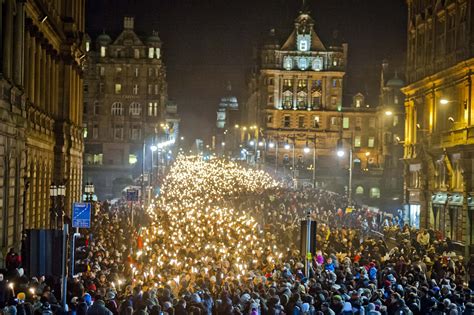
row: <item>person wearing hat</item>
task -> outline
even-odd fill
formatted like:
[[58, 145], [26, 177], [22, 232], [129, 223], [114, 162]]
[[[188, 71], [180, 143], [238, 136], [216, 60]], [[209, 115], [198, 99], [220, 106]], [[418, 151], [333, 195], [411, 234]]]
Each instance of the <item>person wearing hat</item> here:
[[116, 301], [115, 298], [116, 297], [114, 292], [110, 290], [108, 291], [107, 292], [105, 298], [105, 307], [111, 311], [113, 315], [118, 315], [118, 306]]

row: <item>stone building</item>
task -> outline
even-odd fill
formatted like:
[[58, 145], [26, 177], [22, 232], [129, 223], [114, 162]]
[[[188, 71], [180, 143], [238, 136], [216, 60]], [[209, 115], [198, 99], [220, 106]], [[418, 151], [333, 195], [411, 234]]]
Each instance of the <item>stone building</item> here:
[[[267, 167], [272, 167], [292, 177], [298, 185], [306, 183], [339, 191], [348, 190], [349, 150], [353, 150], [353, 179], [351, 188], [353, 199], [364, 204], [379, 206], [381, 198], [380, 180], [383, 173], [384, 160], [380, 150], [380, 134], [378, 130], [379, 121], [376, 109], [367, 105], [362, 94], [355, 95], [352, 104], [343, 104], [344, 78], [347, 60], [348, 46], [334, 38], [326, 43], [321, 40], [314, 28], [315, 22], [307, 11], [302, 10], [295, 21], [293, 31], [283, 44], [279, 40], [275, 30], [272, 30], [260, 50], [255, 69], [252, 73], [249, 82], [249, 92], [243, 106], [242, 127], [250, 131], [244, 137], [247, 152], [256, 151]], [[345, 156], [338, 159], [336, 154], [337, 148], [342, 146], [346, 152]]]
[[[114, 39], [104, 33], [99, 35], [94, 41], [89, 40], [86, 62], [84, 89], [84, 126], [87, 131], [85, 142], [84, 165], [84, 180], [94, 183], [99, 199], [118, 197], [125, 186], [129, 185], [151, 166], [151, 152], [149, 148], [153, 143], [168, 140], [170, 132], [174, 137], [178, 129], [177, 106], [168, 102], [166, 75], [161, 53], [161, 41], [156, 32], [146, 37], [139, 37], [134, 29], [134, 17], [124, 17], [123, 31]], [[145, 152], [145, 161], [142, 157]]]
[[[50, 228], [50, 217], [58, 215], [62, 218], [62, 211], [69, 218], [72, 202], [81, 200], [83, 135], [82, 130], [82, 35], [84, 31], [84, 12], [85, 0], [71, 0], [66, 2], [54, 0], [6, 0], [0, 2], [1, 25], [0, 30], [0, 224], [0, 246], [4, 255], [8, 247], [19, 245], [22, 230], [33, 228]], [[65, 185], [65, 194], [58, 206], [53, 208], [50, 187], [53, 183], [57, 185]], [[61, 227], [62, 219], [56, 224]]]
[[472, 72], [474, 65], [472, 38], [474, 9], [472, 1], [465, 0], [451, 1], [419, 0], [408, 0], [407, 67], [406, 72], [408, 84], [404, 89], [406, 114], [404, 156], [407, 165], [405, 172], [405, 196], [411, 224], [437, 229], [446, 237], [450, 238], [468, 253], [474, 234], [474, 205], [472, 201], [473, 185], [472, 166], [474, 147], [472, 90]]
[[[381, 185], [382, 202], [386, 209], [399, 210], [403, 210], [403, 176], [400, 176], [404, 171], [403, 154], [404, 124], [405, 113], [404, 112], [404, 95], [400, 90], [405, 84], [396, 70], [389, 66], [388, 62], [384, 61], [382, 65], [380, 81], [380, 93], [379, 104], [377, 111], [379, 138], [379, 151], [382, 156], [383, 164], [383, 174]], [[406, 212], [404, 220], [409, 221], [408, 216]], [[396, 214], [403, 214], [399, 212]]]

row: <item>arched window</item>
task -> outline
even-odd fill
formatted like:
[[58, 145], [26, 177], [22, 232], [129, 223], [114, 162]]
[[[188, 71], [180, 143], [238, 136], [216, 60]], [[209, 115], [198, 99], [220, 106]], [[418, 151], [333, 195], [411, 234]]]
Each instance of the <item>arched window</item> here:
[[114, 116], [122, 116], [123, 114], [123, 104], [120, 102], [114, 102], [112, 105], [111, 114]]
[[364, 190], [363, 186], [357, 186], [355, 192], [357, 195], [362, 195], [364, 194]]
[[377, 187], [372, 187], [370, 190], [370, 198], [375, 199], [379, 199], [380, 197], [380, 189]]
[[132, 116], [140, 116], [141, 114], [141, 104], [139, 103], [134, 102], [130, 104], [129, 110], [129, 114]]

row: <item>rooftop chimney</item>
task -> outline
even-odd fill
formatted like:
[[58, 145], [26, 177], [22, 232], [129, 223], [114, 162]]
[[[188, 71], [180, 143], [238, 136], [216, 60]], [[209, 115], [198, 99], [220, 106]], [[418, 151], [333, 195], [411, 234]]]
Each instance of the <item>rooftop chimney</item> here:
[[133, 30], [134, 28], [134, 17], [124, 17], [124, 29], [128, 29]]

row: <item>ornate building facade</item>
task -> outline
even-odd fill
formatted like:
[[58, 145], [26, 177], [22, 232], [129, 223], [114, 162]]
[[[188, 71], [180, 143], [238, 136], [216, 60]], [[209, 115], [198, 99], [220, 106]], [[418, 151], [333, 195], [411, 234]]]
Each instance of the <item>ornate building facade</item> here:
[[[22, 230], [34, 228], [50, 228], [50, 216], [66, 214], [65, 221], [70, 214], [72, 202], [80, 200], [81, 193], [83, 137], [82, 132], [82, 64], [83, 57], [82, 40], [84, 29], [84, 20], [85, 0], [58, 1], [54, 0], [6, 0], [0, 2], [0, 14], [2, 22], [0, 28], [0, 212], [0, 245], [3, 255], [8, 247], [19, 245]], [[52, 183], [65, 186], [65, 194], [59, 207], [53, 207], [49, 189]]]
[[[324, 44], [314, 29], [314, 21], [307, 11], [302, 11], [295, 20], [294, 29], [286, 41], [281, 44], [273, 29], [261, 49], [256, 66], [249, 81], [249, 93], [243, 109], [243, 124], [257, 128], [245, 137], [245, 141], [254, 140], [253, 144], [262, 143], [265, 165], [274, 167], [300, 181], [338, 191], [348, 190], [349, 150], [353, 153], [352, 163], [353, 177], [351, 188], [353, 199], [363, 204], [380, 206], [381, 196], [380, 182], [383, 172], [383, 156], [380, 151], [381, 141], [378, 130], [379, 122], [376, 109], [365, 104], [364, 96], [360, 94], [354, 97], [352, 104], [343, 104], [344, 78], [347, 60], [348, 45], [336, 42]], [[336, 154], [338, 147], [345, 150], [345, 157], [338, 158]], [[248, 152], [255, 151], [259, 157], [260, 148], [248, 146]]]
[[407, 76], [408, 84], [403, 90], [406, 96], [405, 104], [406, 114], [404, 156], [406, 162], [405, 177], [405, 194], [408, 210], [413, 218], [420, 217], [420, 227], [433, 228], [450, 238], [468, 253], [474, 237], [474, 216], [472, 163], [474, 155], [474, 132], [472, 93], [472, 71], [474, 67], [472, 36], [474, 10], [472, 1], [465, 0], [451, 1], [419, 0], [408, 0], [408, 31]]
[[84, 165], [84, 180], [94, 183], [99, 199], [118, 197], [124, 187], [131, 184], [144, 170], [150, 167], [151, 159], [150, 144], [175, 138], [178, 128], [177, 105], [168, 102], [167, 88], [165, 67], [161, 57], [161, 41], [156, 32], [145, 38], [138, 37], [134, 29], [134, 17], [125, 17], [122, 32], [114, 40], [105, 33], [98, 36], [94, 42], [89, 40], [85, 73], [84, 94], [84, 126], [87, 131], [85, 142]]

